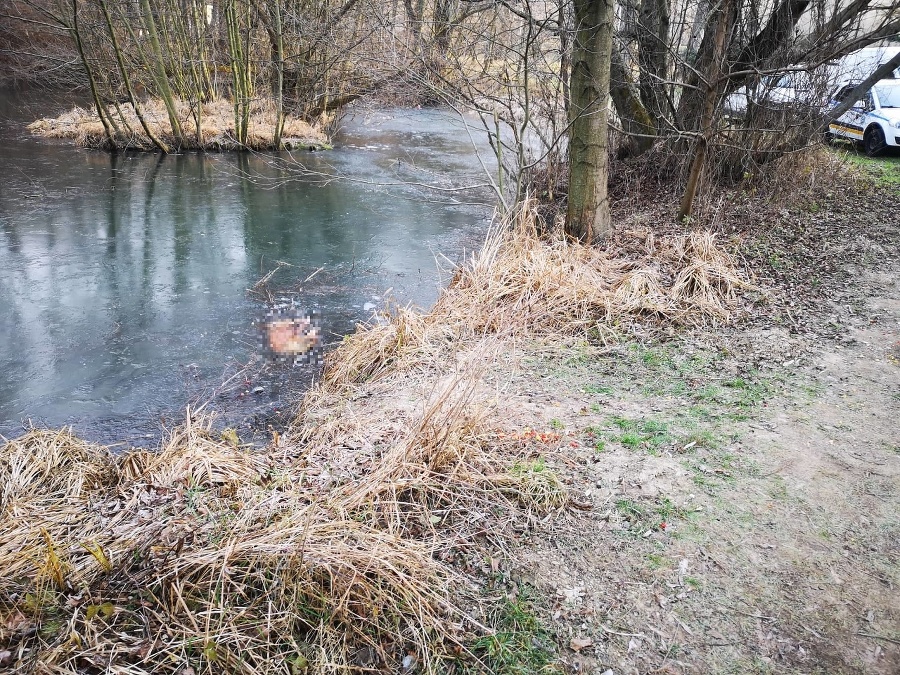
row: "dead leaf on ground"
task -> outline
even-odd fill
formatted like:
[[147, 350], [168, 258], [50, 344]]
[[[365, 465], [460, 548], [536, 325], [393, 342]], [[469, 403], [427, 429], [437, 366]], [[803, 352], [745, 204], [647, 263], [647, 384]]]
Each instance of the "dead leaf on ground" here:
[[569, 645], [571, 650], [577, 653], [581, 652], [583, 650], [593, 646], [593, 640], [590, 638], [577, 638], [572, 638]]

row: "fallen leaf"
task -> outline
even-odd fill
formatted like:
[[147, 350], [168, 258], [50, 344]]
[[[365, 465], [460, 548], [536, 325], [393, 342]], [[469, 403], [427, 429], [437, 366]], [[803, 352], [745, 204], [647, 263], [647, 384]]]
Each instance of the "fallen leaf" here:
[[570, 645], [569, 644], [571, 650], [577, 653], [592, 646], [593, 646], [593, 640], [590, 638], [576, 638], [571, 638]]
[[309, 664], [307, 658], [302, 653], [298, 653], [294, 658], [294, 659], [289, 662], [292, 675], [301, 675], [307, 672]]
[[5, 618], [3, 625], [9, 630], [14, 632], [17, 631], [24, 630], [31, 626], [31, 622], [25, 615], [15, 609], [14, 611]]

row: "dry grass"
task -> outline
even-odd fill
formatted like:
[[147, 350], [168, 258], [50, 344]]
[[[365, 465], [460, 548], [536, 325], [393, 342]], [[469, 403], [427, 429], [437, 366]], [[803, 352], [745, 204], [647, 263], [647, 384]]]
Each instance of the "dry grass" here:
[[710, 236], [697, 234], [658, 243], [648, 236], [627, 256], [538, 238], [530, 227], [534, 217], [527, 206], [491, 236], [483, 251], [458, 273], [429, 314], [398, 310], [388, 325], [363, 328], [329, 357], [324, 380], [304, 398], [293, 433], [259, 452], [241, 448], [212, 431], [207, 417], [191, 413], [157, 453], [138, 451], [118, 456], [64, 432], [33, 431], [0, 447], [0, 659], [20, 672], [223, 673], [403, 672], [403, 661], [418, 663], [419, 672], [489, 671], [470, 649], [489, 630], [472, 583], [453, 563], [485, 539], [500, 546], [511, 525], [567, 505], [567, 492], [558, 477], [530, 455], [520, 438], [504, 432], [502, 417], [482, 391], [486, 373], [503, 354], [507, 338], [581, 332], [652, 316], [687, 322], [726, 319], [742, 281], [731, 258], [719, 250]]
[[[174, 137], [166, 110], [161, 100], [154, 99], [139, 103], [148, 125], [156, 136], [172, 148], [219, 150], [240, 148], [235, 139], [233, 106], [229, 101], [222, 99], [202, 104], [200, 134], [198, 139], [196, 123], [189, 104], [181, 101], [177, 102], [178, 116], [186, 139], [181, 143]], [[77, 107], [55, 118], [44, 118], [34, 122], [28, 127], [33, 133], [47, 137], [68, 139], [83, 147], [101, 148], [108, 145], [104, 129], [95, 111]], [[154, 145], [144, 131], [131, 103], [120, 104], [121, 115], [114, 105], [108, 107], [109, 116], [120, 129], [115, 136], [118, 147], [125, 149], [154, 150]], [[258, 150], [274, 149], [275, 110], [270, 102], [258, 101], [252, 105], [246, 148]], [[296, 118], [286, 117], [282, 136], [288, 146], [302, 148], [327, 146], [328, 139], [321, 131]]]
[[739, 290], [752, 288], [734, 256], [719, 247], [713, 234], [704, 230], [655, 240], [651, 232], [626, 232], [605, 249], [542, 238], [536, 234], [534, 204], [525, 204], [490, 233], [482, 250], [457, 272], [430, 312], [422, 314], [399, 308], [387, 324], [365, 326], [340, 350], [327, 358], [326, 383], [336, 385], [362, 381], [395, 366], [401, 358], [412, 364], [435, 359], [444, 346], [482, 335], [517, 336], [545, 336], [593, 333], [602, 337], [657, 318], [667, 324], [696, 325], [728, 321], [739, 304]]
[[505, 468], [518, 450], [492, 433], [489, 411], [474, 403], [471, 375], [458, 375], [437, 389], [425, 409], [398, 422], [384, 446], [353, 449], [354, 426], [337, 424], [328, 437], [306, 428], [304, 438], [255, 452], [236, 447], [211, 431], [207, 418], [190, 419], [172, 434], [159, 454], [139, 452], [116, 457], [65, 432], [33, 431], [0, 447], [0, 484], [5, 486], [0, 506], [0, 654], [20, 671], [77, 673], [113, 668], [114, 672], [155, 673], [213, 672], [272, 673], [395, 671], [410, 653], [430, 673], [451, 659], [475, 659], [466, 648], [482, 630], [479, 618], [460, 608], [472, 586], [449, 565], [450, 542], [467, 542], [486, 526], [502, 533], [502, 521], [523, 508], [545, 509], [565, 502], [561, 484], [536, 490], [528, 480], [512, 480]]

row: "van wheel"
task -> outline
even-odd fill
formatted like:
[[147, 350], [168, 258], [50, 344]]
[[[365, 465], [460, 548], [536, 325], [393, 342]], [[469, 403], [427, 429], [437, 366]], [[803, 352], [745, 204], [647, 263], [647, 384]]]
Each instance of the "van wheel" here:
[[886, 145], [886, 141], [882, 129], [878, 126], [871, 126], [865, 133], [863, 142], [866, 155], [870, 157], [874, 157], [880, 154], [884, 149]]
[[835, 139], [834, 134], [828, 130], [823, 132], [822, 137], [823, 143], [826, 145], [832, 145]]

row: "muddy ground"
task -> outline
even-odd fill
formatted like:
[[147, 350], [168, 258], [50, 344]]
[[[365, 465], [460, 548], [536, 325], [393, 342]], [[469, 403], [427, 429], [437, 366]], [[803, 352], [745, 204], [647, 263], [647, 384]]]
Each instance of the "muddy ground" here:
[[526, 528], [512, 548], [490, 555], [490, 583], [505, 594], [511, 607], [534, 613], [557, 647], [557, 663], [565, 673], [900, 673], [900, 317], [900, 192], [860, 182], [846, 188], [813, 186], [785, 204], [734, 210], [717, 224], [722, 233], [737, 242], [760, 289], [735, 325], [655, 334], [610, 346], [579, 342], [521, 346], [492, 377], [512, 428], [547, 434], [532, 445], [533, 460], [559, 475], [573, 492], [569, 507]]

